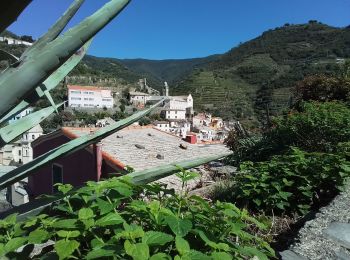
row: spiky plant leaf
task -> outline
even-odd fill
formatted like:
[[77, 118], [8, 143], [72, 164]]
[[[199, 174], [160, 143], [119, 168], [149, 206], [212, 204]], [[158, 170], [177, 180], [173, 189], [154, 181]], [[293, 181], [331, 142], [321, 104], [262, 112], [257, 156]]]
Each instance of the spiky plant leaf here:
[[17, 104], [17, 100], [28, 97], [39, 84], [49, 77], [50, 73], [54, 71], [62, 65], [73, 54], [103, 28], [126, 7], [130, 0], [112, 0], [106, 4], [99, 10], [91, 16], [87, 18], [79, 24], [68, 31], [63, 35], [59, 37], [47, 44], [42, 48], [38, 49], [34, 49], [30, 56], [26, 56], [21, 60], [14, 64], [0, 75], [0, 95], [2, 99], [0, 103], [0, 114], [1, 116], [7, 113]]
[[86, 0], [75, 0], [67, 10], [53, 26], [49, 29], [47, 33], [38, 40], [29, 48], [22, 54], [21, 58], [25, 56], [30, 55], [31, 52], [37, 50], [41, 48], [46, 44], [50, 42], [56, 38], [63, 30], [68, 23], [73, 17], [79, 9], [84, 2]]
[[85, 55], [87, 51], [90, 46], [93, 39], [89, 40], [81, 49], [74, 54], [59, 68], [54, 72], [45, 80], [41, 86], [36, 88], [36, 89], [31, 96], [30, 101], [23, 100], [15, 107], [8, 113], [0, 119], [0, 124], [6, 121], [15, 116], [21, 112], [25, 109], [30, 106], [30, 103], [34, 103], [38, 101], [42, 97], [44, 96], [44, 90], [50, 91], [56, 87], [68, 74], [68, 73], [74, 69], [76, 65], [80, 62]]
[[[18, 120], [13, 123], [6, 126], [0, 129], [0, 147], [12, 141], [25, 132], [37, 125], [53, 113], [56, 109], [56, 107], [48, 107], [28, 115]], [[63, 103], [61, 103], [61, 104], [57, 106], [63, 106]]]

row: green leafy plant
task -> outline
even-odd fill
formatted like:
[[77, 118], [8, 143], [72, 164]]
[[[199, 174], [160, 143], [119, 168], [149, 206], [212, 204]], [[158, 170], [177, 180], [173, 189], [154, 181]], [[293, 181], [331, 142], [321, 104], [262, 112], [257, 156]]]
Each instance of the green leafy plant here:
[[[246, 210], [240, 210], [232, 204], [219, 202], [210, 203], [197, 196], [189, 196], [185, 193], [180, 195], [157, 184], [139, 186], [131, 184], [127, 178], [115, 178], [107, 181], [102, 181], [98, 183], [90, 182], [84, 187], [73, 191], [71, 185], [59, 185], [58, 190], [64, 195], [64, 199], [48, 208], [39, 215], [22, 222], [16, 221], [16, 215], [10, 216], [0, 222], [0, 255], [15, 258], [23, 257], [28, 258], [33, 249], [33, 245], [40, 244], [50, 241], [54, 242], [53, 246], [49, 244], [35, 257], [41, 257], [45, 259], [49, 257], [89, 259], [101, 259], [105, 258], [118, 259], [243, 259], [258, 256], [260, 260], [275, 256], [273, 250], [260, 238], [248, 232], [251, 227], [262, 229], [266, 227], [250, 216]], [[179, 174], [184, 184], [195, 175], [184, 170]], [[16, 252], [21, 246], [25, 246], [22, 251]]]
[[239, 205], [246, 207], [256, 212], [263, 212], [269, 214], [272, 209], [275, 213], [300, 214], [304, 214], [312, 208], [317, 208], [330, 200], [340, 191], [346, 180], [350, 175], [350, 163], [343, 154], [339, 155], [323, 153], [310, 153], [304, 152], [296, 148], [292, 148], [291, 153], [284, 155], [274, 156], [271, 160], [264, 162], [246, 162], [241, 164], [240, 168], [240, 172], [233, 180], [226, 190], [216, 190], [214, 193], [216, 198], [234, 201]]
[[238, 165], [242, 162], [247, 161], [253, 161], [255, 162], [268, 160], [274, 155], [282, 154], [288, 150], [290, 146], [295, 146], [310, 152], [332, 152], [336, 151], [338, 143], [342, 142], [346, 142], [350, 140], [350, 109], [345, 103], [337, 102], [305, 102], [300, 105], [299, 110], [292, 110], [283, 116], [278, 117], [273, 120], [273, 127], [259, 136], [241, 138], [233, 133], [226, 139], [226, 145], [234, 152], [231, 156], [227, 158], [227, 162], [234, 165]]

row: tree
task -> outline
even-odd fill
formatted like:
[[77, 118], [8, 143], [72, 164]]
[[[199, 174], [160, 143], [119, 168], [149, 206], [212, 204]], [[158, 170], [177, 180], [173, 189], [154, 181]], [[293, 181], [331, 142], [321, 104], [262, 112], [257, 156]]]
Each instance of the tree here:
[[119, 107], [121, 112], [123, 112], [124, 113], [126, 108], [124, 104], [121, 104]]

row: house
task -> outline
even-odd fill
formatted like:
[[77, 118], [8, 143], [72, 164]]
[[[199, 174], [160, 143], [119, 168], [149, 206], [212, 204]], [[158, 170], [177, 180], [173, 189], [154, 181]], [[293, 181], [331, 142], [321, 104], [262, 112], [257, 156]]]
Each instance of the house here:
[[198, 128], [200, 128], [204, 126], [210, 126], [212, 121], [212, 117], [211, 114], [205, 113], [199, 113], [198, 115], [194, 116], [193, 115], [192, 122], [193, 127]]
[[[18, 206], [26, 203], [29, 202], [29, 197], [26, 191], [26, 188], [28, 180], [27, 178], [24, 179], [8, 187], [0, 192], [0, 212], [2, 211], [1, 208], [4, 202], [7, 201], [9, 206]], [[6, 166], [0, 165], [0, 177], [17, 168], [16, 166]]]
[[135, 107], [142, 108], [144, 107], [150, 98], [150, 95], [146, 93], [140, 92], [129, 92], [129, 100]]
[[171, 133], [177, 136], [184, 138], [186, 138], [187, 134], [190, 132], [191, 128], [191, 124], [184, 120], [185, 121], [157, 121], [153, 122], [153, 124], [155, 127], [155, 128], [165, 132]]
[[[229, 150], [222, 144], [214, 145], [208, 145], [186, 144], [188, 149], [182, 149], [179, 145], [185, 143], [180, 138], [157, 129], [152, 126], [130, 126], [104, 139], [99, 143], [59, 159], [52, 163], [40, 169], [34, 174], [29, 177], [28, 184], [31, 197], [35, 197], [41, 194], [53, 194], [56, 190], [53, 184], [58, 183], [72, 184], [74, 186], [80, 186], [89, 181], [98, 181], [113, 176], [117, 176], [125, 173], [126, 166], [130, 166], [137, 171], [148, 169], [171, 163], [208, 156], [209, 155], [221, 154]], [[63, 128], [42, 137], [33, 142], [34, 157], [37, 157], [73, 139], [90, 133], [96, 131], [96, 128]]]
[[97, 126], [95, 127], [105, 127], [110, 125], [114, 123], [116, 123], [116, 121], [109, 117], [106, 117], [106, 118], [98, 120], [97, 121], [95, 125]]
[[167, 101], [166, 101], [163, 109], [162, 110], [161, 115], [167, 120], [184, 120], [192, 116], [193, 112], [193, 99], [191, 94], [187, 95], [189, 96], [169, 96]]
[[147, 103], [154, 104], [158, 102], [163, 99], [165, 100], [161, 113], [162, 117], [166, 120], [184, 120], [193, 116], [193, 98], [191, 94], [184, 96], [169, 96], [169, 85], [165, 81], [163, 91], [163, 96], [152, 96], [146, 93], [140, 92], [129, 92], [129, 100], [134, 106], [143, 108]]
[[166, 121], [155, 121], [154, 123], [153, 121], [153, 126], [154, 124], [155, 128], [165, 132], [170, 132], [170, 122]]
[[21, 164], [25, 164], [33, 160], [33, 153], [31, 143], [42, 135], [43, 135], [43, 130], [40, 125], [38, 125], [26, 132], [22, 135], [21, 139], [13, 143], [6, 145], [0, 149], [0, 164], [5, 165], [9, 165], [13, 163]]
[[222, 118], [218, 117], [212, 117], [211, 120], [211, 126], [216, 129], [222, 129], [224, 127], [224, 123]]
[[113, 108], [114, 104], [114, 100], [112, 95], [111, 90], [103, 89], [98, 87], [88, 86], [84, 86], [68, 85], [68, 106], [74, 108]]
[[0, 35], [0, 42], [5, 42], [9, 45], [21, 45], [32, 46], [33, 44], [33, 43], [21, 40], [22, 39], [16, 39], [9, 37], [1, 37]]

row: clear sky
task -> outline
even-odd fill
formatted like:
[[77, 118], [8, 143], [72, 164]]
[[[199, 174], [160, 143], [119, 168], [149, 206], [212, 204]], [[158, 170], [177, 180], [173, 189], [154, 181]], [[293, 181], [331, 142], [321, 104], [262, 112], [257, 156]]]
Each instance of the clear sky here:
[[[89, 54], [103, 57], [160, 59], [201, 57], [213, 54], [223, 53], [240, 43], [257, 37], [266, 30], [280, 26], [286, 23], [305, 23], [312, 19], [334, 26], [341, 27], [350, 25], [350, 0], [132, 0], [131, 4], [112, 22], [99, 33], [90, 48]], [[34, 0], [9, 30], [21, 35], [26, 34], [37, 38], [45, 32], [65, 10], [73, 0]], [[104, 4], [108, 0], [86, 0], [84, 4], [70, 25], [75, 24]]]

